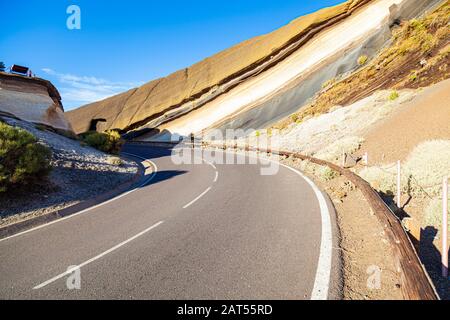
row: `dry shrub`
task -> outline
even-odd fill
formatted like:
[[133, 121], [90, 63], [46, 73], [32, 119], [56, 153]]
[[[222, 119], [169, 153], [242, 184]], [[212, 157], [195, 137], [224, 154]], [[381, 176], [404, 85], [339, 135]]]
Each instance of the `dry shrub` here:
[[[424, 142], [415, 148], [408, 157], [402, 166], [402, 188], [404, 192], [414, 196], [419, 196], [423, 197], [425, 193], [432, 196], [438, 196], [441, 191], [441, 184], [444, 176], [450, 176], [450, 140], [433, 140]], [[395, 163], [384, 167], [371, 167], [363, 169], [359, 174], [364, 178], [376, 189], [385, 193], [395, 193], [396, 187], [396, 168]]]
[[360, 137], [354, 136], [349, 136], [351, 137], [346, 137], [336, 141], [330, 145], [316, 153], [314, 156], [317, 158], [328, 161], [338, 163], [342, 157], [343, 153], [351, 154], [360, 149], [361, 146], [364, 141], [364, 139]]
[[[442, 202], [443, 202], [441, 198], [434, 198], [429, 201], [424, 213], [423, 222], [424, 226], [432, 226], [439, 230], [439, 231], [442, 230], [442, 216], [443, 212], [442, 207]], [[448, 206], [450, 209], [450, 199], [448, 199], [449, 204]], [[450, 227], [449, 225], [449, 229], [450, 231]]]
[[118, 154], [123, 144], [123, 140], [121, 138], [120, 134], [116, 131], [107, 131], [103, 133], [95, 132], [87, 132], [81, 136], [83, 141], [88, 145], [101, 151], [113, 154]]

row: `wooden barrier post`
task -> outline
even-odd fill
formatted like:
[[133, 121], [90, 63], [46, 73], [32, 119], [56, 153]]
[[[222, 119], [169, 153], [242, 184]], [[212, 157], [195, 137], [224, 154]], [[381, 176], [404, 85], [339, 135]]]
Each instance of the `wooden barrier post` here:
[[442, 255], [441, 253], [442, 259], [442, 276], [447, 279], [448, 275], [448, 268], [449, 264], [448, 255], [448, 202], [448, 177], [443, 178], [443, 189], [442, 196], [443, 200], [442, 205], [443, 209], [442, 228]]
[[364, 156], [363, 154], [363, 164], [367, 166], [368, 166], [368, 152], [365, 152]]
[[195, 147], [195, 138], [194, 133], [191, 133], [190, 136], [191, 143], [192, 145], [192, 149], [196, 148]]
[[400, 159], [397, 163], [397, 206], [400, 210], [401, 206], [401, 163]]
[[346, 166], [346, 154], [344, 150], [342, 152], [342, 168], [345, 168]]

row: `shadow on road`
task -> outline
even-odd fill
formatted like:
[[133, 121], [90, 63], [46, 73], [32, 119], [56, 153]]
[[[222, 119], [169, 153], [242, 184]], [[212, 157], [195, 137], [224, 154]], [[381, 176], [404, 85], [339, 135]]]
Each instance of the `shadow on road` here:
[[125, 144], [121, 151], [127, 153], [139, 155], [139, 156], [144, 157], [150, 160], [155, 159], [166, 157], [170, 157], [172, 153], [172, 151], [174, 147], [172, 146], [151, 146], [151, 147], [143, 145], [135, 145]]
[[152, 180], [146, 184], [140, 187], [142, 188], [150, 186], [166, 180], [169, 180], [177, 176], [187, 173], [187, 171], [183, 170], [169, 170], [165, 171], [158, 171]]

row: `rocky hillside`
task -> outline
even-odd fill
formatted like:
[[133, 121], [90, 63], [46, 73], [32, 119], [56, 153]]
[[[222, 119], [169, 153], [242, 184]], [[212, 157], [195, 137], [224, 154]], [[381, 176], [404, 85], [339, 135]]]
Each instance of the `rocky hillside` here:
[[403, 22], [393, 30], [393, 38], [391, 43], [382, 50], [372, 59], [364, 58], [359, 69], [340, 78], [332, 78], [322, 84], [322, 89], [311, 102], [301, 107], [299, 111], [275, 125], [275, 129], [282, 129], [295, 122], [300, 123], [305, 118], [325, 113], [338, 106], [348, 105], [369, 96], [377, 90], [388, 89], [395, 91], [407, 88], [414, 89], [428, 86], [446, 79], [450, 78], [450, 34], [448, 27], [450, 20], [450, 1], [447, 0], [429, 14], [421, 18]]
[[32, 78], [0, 72], [0, 115], [12, 116], [26, 121], [47, 126], [65, 133], [73, 133], [72, 127], [65, 117], [60, 95], [58, 91], [51, 82], [38, 78]]
[[320, 90], [322, 83], [358, 68], [358, 58], [362, 56], [372, 57], [391, 39], [391, 29], [403, 20], [416, 17], [437, 4], [439, 0], [353, 0], [297, 19], [272, 33], [251, 39], [164, 78], [156, 80], [111, 98], [82, 107], [67, 114], [77, 133], [89, 130], [92, 119], [103, 119], [107, 121], [99, 124], [97, 130], [117, 129], [123, 132], [136, 131], [141, 133], [153, 129], [183, 135], [211, 128], [256, 129], [263, 128], [290, 114]]
[[192, 109], [209, 101], [246, 79], [257, 73], [261, 72], [289, 54], [320, 31], [351, 15], [354, 11], [371, 0], [351, 0], [331, 8], [326, 8], [315, 13], [302, 17], [271, 33], [251, 39], [219, 53], [187, 68], [176, 72], [164, 78], [155, 80], [141, 86], [105, 100], [84, 106], [74, 111], [68, 112], [68, 117], [77, 133], [85, 131], [89, 128], [90, 122], [93, 118], [103, 118], [108, 121], [101, 129], [115, 129], [128, 130], [144, 124], [180, 107], [184, 104], [191, 102], [188, 108]]

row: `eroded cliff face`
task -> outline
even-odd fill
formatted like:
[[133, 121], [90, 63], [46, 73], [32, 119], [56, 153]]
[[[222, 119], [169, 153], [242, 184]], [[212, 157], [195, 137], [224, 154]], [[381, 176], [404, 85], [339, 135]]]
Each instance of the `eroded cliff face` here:
[[0, 115], [12, 116], [26, 121], [44, 125], [67, 132], [73, 132], [72, 127], [65, 117], [60, 95], [58, 91], [51, 82], [38, 78], [31, 78], [0, 72]]
[[[390, 27], [400, 20], [417, 16], [440, 0], [353, 0], [331, 8], [326, 8], [310, 15], [298, 18], [289, 24], [269, 34], [254, 38], [215, 55], [186, 69], [177, 72], [165, 78], [156, 80], [111, 98], [82, 107], [67, 114], [77, 133], [88, 130], [93, 119], [100, 118], [107, 120], [99, 126], [97, 130], [118, 129], [124, 132], [142, 132], [154, 128], [181, 135], [202, 131], [209, 128], [257, 129], [265, 127], [295, 111], [319, 90], [325, 81], [355, 69], [359, 55], [373, 56], [391, 37]], [[153, 131], [142, 139], [153, 138]]]
[[197, 108], [234, 87], [246, 79], [269, 68], [290, 54], [315, 34], [347, 17], [358, 8], [372, 0], [351, 0], [337, 6], [323, 9], [317, 12], [297, 19], [285, 26], [271, 33], [251, 39], [219, 53], [187, 68], [174, 73], [164, 78], [152, 81], [140, 87], [107, 99], [87, 105], [67, 113], [68, 117], [77, 133], [88, 130], [92, 119], [97, 118], [103, 118], [107, 120], [101, 127], [102, 130], [109, 129], [131, 130], [152, 121], [154, 126]]

